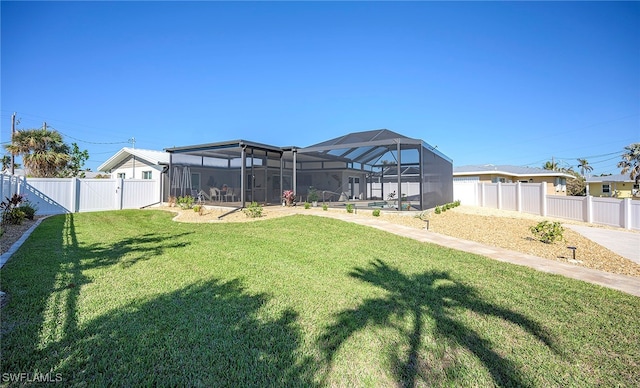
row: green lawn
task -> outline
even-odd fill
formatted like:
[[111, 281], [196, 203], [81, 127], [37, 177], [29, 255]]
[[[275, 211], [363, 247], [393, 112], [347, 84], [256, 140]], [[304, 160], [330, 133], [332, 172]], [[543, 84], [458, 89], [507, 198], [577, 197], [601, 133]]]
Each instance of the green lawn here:
[[604, 288], [410, 240], [365, 227], [326, 218], [301, 215], [241, 224], [185, 224], [172, 222], [170, 214], [158, 211], [118, 211], [57, 216], [46, 219], [1, 271], [1, 289], [11, 295], [10, 303], [2, 311], [2, 377], [21, 372], [59, 373], [65, 383], [78, 385], [321, 386], [633, 386], [640, 380], [640, 298]]

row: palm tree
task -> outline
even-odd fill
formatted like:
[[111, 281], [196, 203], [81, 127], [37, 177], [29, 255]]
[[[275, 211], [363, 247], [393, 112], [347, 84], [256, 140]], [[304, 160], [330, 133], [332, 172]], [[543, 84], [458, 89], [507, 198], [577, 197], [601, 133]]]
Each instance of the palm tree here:
[[30, 129], [26, 130], [18, 130], [13, 136], [11, 144], [4, 147], [14, 155], [22, 155], [22, 162], [31, 175], [38, 177], [55, 177], [59, 171], [65, 167], [70, 159], [69, 148], [63, 141], [61, 134], [54, 130], [40, 129]]
[[576, 160], [579, 162], [578, 168], [579, 166], [581, 173], [581, 174], [584, 178], [585, 175], [585, 172], [589, 172], [593, 171], [593, 167], [589, 165], [588, 161], [585, 159], [580, 159], [580, 158]]
[[[2, 158], [2, 171], [7, 171], [10, 169], [11, 165], [11, 156], [9, 155], [3, 155]], [[18, 163], [14, 163], [14, 168], [20, 168], [20, 164]]]
[[556, 162], [547, 161], [542, 167], [543, 169], [547, 170], [558, 171], [558, 163]]
[[637, 185], [640, 180], [640, 143], [633, 143], [623, 148], [627, 151], [621, 155], [622, 159], [616, 167], [621, 168], [621, 174], [625, 174], [629, 173], [630, 180], [635, 180]]

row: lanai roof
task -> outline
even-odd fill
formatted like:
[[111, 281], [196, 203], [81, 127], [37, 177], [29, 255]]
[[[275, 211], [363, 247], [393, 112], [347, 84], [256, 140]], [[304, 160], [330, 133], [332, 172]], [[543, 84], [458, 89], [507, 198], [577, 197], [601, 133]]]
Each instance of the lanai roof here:
[[450, 159], [423, 141], [424, 140], [410, 138], [387, 129], [372, 130], [352, 133], [309, 146], [298, 150], [299, 153], [310, 154], [314, 154], [319, 158], [325, 158], [332, 157], [350, 161], [355, 163], [366, 164], [376, 163], [378, 159], [388, 152], [396, 149], [398, 143], [402, 144], [423, 145], [447, 160], [451, 161]]

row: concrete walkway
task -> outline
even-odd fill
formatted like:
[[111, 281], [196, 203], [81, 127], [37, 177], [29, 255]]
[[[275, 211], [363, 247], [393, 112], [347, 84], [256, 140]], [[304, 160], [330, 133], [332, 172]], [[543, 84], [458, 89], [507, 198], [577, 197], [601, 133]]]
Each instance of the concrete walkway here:
[[372, 217], [360, 217], [346, 213], [324, 212], [321, 215], [367, 226], [420, 241], [434, 244], [484, 256], [500, 261], [529, 267], [544, 272], [556, 274], [617, 290], [640, 297], [640, 278], [610, 273], [538, 257], [497, 247], [489, 246], [475, 242], [452, 237], [428, 231], [388, 222]]
[[640, 264], [640, 233], [622, 230], [616, 230], [585, 226], [581, 225], [565, 224], [564, 226], [571, 229], [602, 246], [621, 256]]

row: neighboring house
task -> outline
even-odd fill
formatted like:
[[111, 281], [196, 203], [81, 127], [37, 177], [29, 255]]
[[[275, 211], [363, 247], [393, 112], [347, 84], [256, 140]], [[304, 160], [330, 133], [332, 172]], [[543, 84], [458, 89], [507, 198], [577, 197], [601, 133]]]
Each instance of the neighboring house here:
[[112, 178], [135, 179], [160, 179], [164, 170], [169, 164], [170, 155], [167, 152], [154, 150], [137, 149], [124, 147], [101, 165], [98, 167], [98, 171], [109, 173]]
[[596, 176], [586, 179], [587, 189], [587, 195], [598, 197], [606, 197], [629, 198], [640, 199], [640, 186], [633, 180], [631, 180], [629, 175], [617, 174], [619, 175], [600, 176]]
[[506, 165], [497, 165], [487, 164], [485, 165], [470, 165], [454, 167], [453, 172], [453, 182], [468, 181], [490, 183], [515, 183], [519, 182], [526, 183], [547, 183], [547, 194], [552, 195], [566, 195], [566, 179], [575, 179], [572, 175], [564, 172], [547, 170], [540, 168], [536, 168]]

